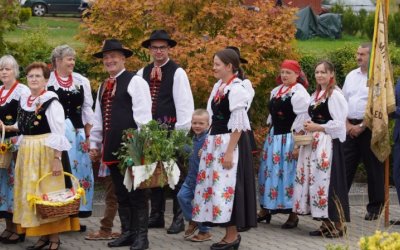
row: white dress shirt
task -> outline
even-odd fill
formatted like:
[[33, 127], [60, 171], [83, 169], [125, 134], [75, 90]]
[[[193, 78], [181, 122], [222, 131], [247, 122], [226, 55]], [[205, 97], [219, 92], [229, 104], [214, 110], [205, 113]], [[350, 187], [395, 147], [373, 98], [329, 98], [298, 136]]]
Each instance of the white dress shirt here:
[[[128, 93], [132, 98], [132, 104], [133, 118], [139, 129], [143, 125], [148, 123], [152, 118], [151, 107], [152, 105], [150, 91], [148, 84], [142, 77], [136, 75], [132, 77], [127, 89]], [[90, 133], [90, 149], [100, 149], [102, 144], [103, 136], [103, 124], [101, 108], [99, 98], [101, 88], [99, 88], [97, 95], [96, 102], [94, 118], [94, 123]], [[115, 76], [116, 78], [126, 70], [124, 69]]]
[[[175, 125], [175, 129], [180, 130], [190, 130], [191, 126], [192, 115], [194, 111], [194, 102], [192, 93], [188, 77], [185, 71], [180, 67], [175, 71], [174, 77], [173, 90], [173, 97], [176, 111], [176, 115], [177, 121]], [[144, 67], [137, 72], [137, 75], [143, 77], [143, 73]], [[168, 63], [169, 59], [165, 63], [159, 67], [161, 67]]]
[[357, 68], [349, 73], [346, 77], [344, 85], [342, 90], [345, 98], [348, 104], [348, 114], [347, 119], [357, 119], [362, 120], [364, 117], [366, 107], [368, 99], [368, 91], [369, 89], [367, 83], [367, 73], [363, 74], [361, 71], [361, 68]]

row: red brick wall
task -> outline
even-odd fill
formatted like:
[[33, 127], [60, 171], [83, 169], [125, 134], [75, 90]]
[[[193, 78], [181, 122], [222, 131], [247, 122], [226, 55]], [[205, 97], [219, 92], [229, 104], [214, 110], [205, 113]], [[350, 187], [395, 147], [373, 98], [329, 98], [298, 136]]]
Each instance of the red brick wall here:
[[[287, 5], [290, 5], [294, 7], [303, 8], [309, 5], [310, 5], [315, 13], [315, 14], [319, 14], [321, 11], [321, 0], [282, 0], [283, 3]], [[249, 5], [254, 5], [254, 3], [258, 0], [243, 0], [244, 4]], [[270, 1], [275, 1], [276, 3], [276, 0], [272, 0]]]

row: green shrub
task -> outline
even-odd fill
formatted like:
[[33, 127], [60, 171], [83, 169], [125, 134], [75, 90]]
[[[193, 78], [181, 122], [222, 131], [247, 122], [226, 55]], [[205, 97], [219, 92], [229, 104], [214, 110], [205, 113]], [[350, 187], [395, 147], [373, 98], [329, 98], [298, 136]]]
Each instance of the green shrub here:
[[334, 4], [330, 10], [330, 12], [339, 14], [343, 14], [345, 10], [343, 5], [342, 5], [338, 3], [335, 4], [335, 6]]
[[[33, 31], [29, 31], [23, 34], [23, 38], [20, 42], [16, 43], [8, 42], [6, 48], [6, 53], [14, 56], [22, 69], [34, 61], [41, 61], [46, 63], [50, 63], [50, 57], [52, 46], [48, 42], [48, 37], [46, 31], [48, 27], [42, 26], [37, 30]], [[25, 73], [21, 69], [21, 78], [23, 78]]]
[[388, 31], [389, 41], [396, 43], [397, 46], [400, 46], [400, 12], [397, 12], [390, 15], [389, 14], [388, 21]]
[[346, 45], [345, 47], [329, 52], [327, 56], [330, 61], [335, 65], [336, 73], [336, 79], [338, 86], [342, 87], [343, 84], [346, 76], [349, 72], [357, 67], [355, 56], [357, 48], [357, 46], [350, 46]]
[[342, 16], [342, 22], [343, 32], [350, 35], [356, 35], [360, 30], [360, 23], [358, 15], [355, 14], [351, 9], [352, 8], [346, 8]]
[[31, 8], [21, 8], [19, 15], [19, 22], [22, 23], [26, 22], [31, 18], [32, 14]]
[[370, 12], [367, 16], [364, 23], [362, 25], [363, 34], [370, 40], [372, 40], [373, 36], [374, 28], [375, 17], [375, 13], [374, 12]]
[[320, 58], [310, 55], [303, 55], [299, 61], [299, 62], [302, 68], [302, 69], [306, 75], [309, 82], [309, 87], [308, 91], [311, 93], [314, 92], [316, 85], [314, 74], [316, 64], [320, 61]]

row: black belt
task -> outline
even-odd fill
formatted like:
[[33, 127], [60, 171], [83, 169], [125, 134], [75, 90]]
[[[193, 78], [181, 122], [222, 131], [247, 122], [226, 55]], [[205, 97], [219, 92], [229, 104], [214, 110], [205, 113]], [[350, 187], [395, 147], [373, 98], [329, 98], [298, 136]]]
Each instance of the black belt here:
[[350, 123], [353, 125], [357, 125], [363, 122], [363, 119], [347, 119], [349, 122]]

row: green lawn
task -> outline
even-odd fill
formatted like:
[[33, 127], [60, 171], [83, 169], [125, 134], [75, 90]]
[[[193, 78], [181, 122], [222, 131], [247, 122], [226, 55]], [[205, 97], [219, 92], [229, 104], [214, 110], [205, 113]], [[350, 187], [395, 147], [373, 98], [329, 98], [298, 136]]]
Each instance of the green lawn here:
[[15, 30], [5, 34], [5, 40], [14, 42], [22, 39], [24, 33], [28, 31], [34, 31], [39, 29], [39, 27], [44, 26], [48, 28], [49, 43], [54, 46], [66, 43], [74, 47], [81, 47], [84, 45], [75, 39], [81, 19], [76, 17], [31, 17], [28, 22], [23, 24]]
[[293, 43], [294, 47], [297, 47], [300, 53], [309, 54], [319, 55], [324, 54], [329, 51], [335, 50], [342, 47], [347, 46], [356, 46], [364, 42], [368, 42], [368, 38], [361, 38], [353, 36], [345, 35], [340, 39], [326, 39], [317, 37], [312, 39], [306, 40], [295, 40]]
[[[21, 39], [23, 33], [29, 30], [38, 30], [40, 26], [45, 25], [48, 29], [49, 43], [53, 46], [55, 46], [66, 43], [74, 47], [82, 47], [83, 45], [81, 42], [75, 39], [80, 22], [80, 18], [68, 17], [32, 17], [29, 22], [25, 23], [13, 31], [9, 32], [5, 35], [5, 39], [9, 41], [17, 41]], [[366, 41], [367, 40], [356, 37], [344, 35], [342, 39], [337, 40], [331, 39], [316, 38], [302, 41], [295, 40], [293, 43], [294, 47], [298, 49], [300, 53], [315, 54], [323, 54], [330, 50], [340, 48], [346, 45], [356, 45]]]

